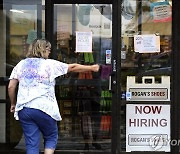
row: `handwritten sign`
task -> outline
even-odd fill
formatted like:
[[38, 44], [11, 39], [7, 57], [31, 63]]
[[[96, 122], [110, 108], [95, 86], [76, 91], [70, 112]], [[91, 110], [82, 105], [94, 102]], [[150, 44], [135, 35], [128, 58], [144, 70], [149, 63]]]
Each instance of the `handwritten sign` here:
[[92, 32], [76, 32], [76, 52], [92, 52]]
[[151, 53], [160, 52], [160, 36], [152, 35], [134, 35], [134, 46], [135, 52], [144, 53]]
[[148, 104], [127, 104], [126, 107], [126, 152], [137, 151], [164, 151], [169, 152], [170, 150], [170, 143], [169, 145], [170, 137], [170, 105], [162, 105], [158, 104], [154, 105]]

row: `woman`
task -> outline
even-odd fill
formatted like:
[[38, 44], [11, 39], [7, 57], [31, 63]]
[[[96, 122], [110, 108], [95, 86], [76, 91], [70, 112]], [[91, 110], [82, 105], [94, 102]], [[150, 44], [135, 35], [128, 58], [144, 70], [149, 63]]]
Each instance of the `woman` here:
[[[26, 147], [27, 154], [39, 154], [40, 135], [40, 131], [43, 135], [44, 141], [44, 154], [53, 154], [56, 147], [58, 136], [57, 121], [61, 121], [61, 117], [55, 96], [55, 92], [54, 88], [55, 84], [55, 78], [62, 75], [66, 74], [69, 72], [81, 72], [90, 71], [99, 72], [99, 65], [89, 65], [87, 66], [74, 63], [75, 64], [68, 64], [57, 61], [48, 58], [51, 48], [51, 43], [45, 40], [39, 39], [33, 42], [30, 46], [26, 59], [20, 61], [14, 68], [10, 76], [10, 80], [8, 88], [8, 91], [11, 103], [10, 112], [14, 112], [15, 119], [20, 121], [23, 131], [25, 137]], [[18, 88], [17, 101], [16, 98], [16, 90], [18, 84]]]

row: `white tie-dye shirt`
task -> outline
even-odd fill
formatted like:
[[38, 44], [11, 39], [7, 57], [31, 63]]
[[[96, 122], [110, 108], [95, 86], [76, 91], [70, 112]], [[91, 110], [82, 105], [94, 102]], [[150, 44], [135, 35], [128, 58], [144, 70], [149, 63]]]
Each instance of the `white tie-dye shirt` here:
[[59, 109], [55, 95], [55, 88], [54, 90], [55, 82], [55, 78], [62, 75], [66, 74], [68, 70], [68, 64], [57, 61], [56, 60], [39, 58], [27, 58], [25, 59], [20, 61], [14, 68], [10, 76], [10, 79], [18, 79], [19, 83], [19, 87], [17, 97], [17, 102], [16, 104], [14, 116], [16, 120], [19, 120], [18, 113], [23, 107], [26, 107], [38, 109], [46, 113], [56, 120], [59, 121], [61, 120], [61, 117]]

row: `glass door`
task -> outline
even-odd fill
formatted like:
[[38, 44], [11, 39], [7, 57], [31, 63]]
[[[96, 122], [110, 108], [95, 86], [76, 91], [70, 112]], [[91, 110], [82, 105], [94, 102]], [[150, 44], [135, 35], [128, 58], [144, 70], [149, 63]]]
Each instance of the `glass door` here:
[[14, 119], [13, 113], [10, 113], [10, 103], [7, 91], [8, 81], [11, 72], [15, 65], [21, 60], [25, 58], [28, 47], [32, 40], [36, 38], [40, 38], [45, 35], [45, 31], [44, 22], [44, 17], [43, 19], [45, 13], [42, 7], [42, 0], [29, 0], [25, 1], [17, 0], [2, 0], [0, 6], [1, 6], [0, 11], [1, 25], [0, 23], [1, 35], [0, 39], [2, 40], [1, 43], [2, 50], [0, 56], [1, 56], [0, 77], [0, 119], [1, 126], [0, 127], [0, 146], [1, 148], [0, 153], [5, 153], [8, 151], [10, 154], [14, 149], [16, 150], [18, 149], [23, 150], [25, 149], [25, 145], [22, 130], [19, 122]]
[[92, 72], [78, 73], [70, 73], [57, 79], [56, 84], [56, 94], [62, 117], [62, 121], [58, 122], [59, 132], [59, 139], [57, 149], [61, 151], [65, 150], [72, 151], [89, 151], [93, 153], [95, 151], [111, 152], [112, 118], [111, 114], [112, 112], [112, 94], [109, 88], [111, 80], [109, 79], [112, 71], [111, 59], [112, 57], [112, 4], [76, 4], [52, 4], [53, 11], [51, 9], [52, 19], [46, 19], [51, 23], [46, 23], [46, 25], [50, 24], [52, 27], [46, 27], [47, 29], [53, 36], [47, 34], [47, 38], [53, 43], [51, 57], [62, 62], [69, 63], [77, 63], [87, 65], [97, 64], [101, 65], [101, 70], [97, 73]]

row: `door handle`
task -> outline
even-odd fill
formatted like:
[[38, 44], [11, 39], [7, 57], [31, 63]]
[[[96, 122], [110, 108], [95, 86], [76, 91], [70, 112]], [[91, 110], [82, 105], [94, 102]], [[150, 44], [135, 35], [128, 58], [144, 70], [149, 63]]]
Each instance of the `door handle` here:
[[114, 76], [116, 74], [112, 72], [110, 76], [109, 77], [109, 91], [112, 91], [112, 84], [115, 85], [116, 84], [116, 80], [113, 80], [112, 82], [112, 76]]
[[110, 74], [109, 79], [109, 91], [113, 90], [112, 89], [112, 85], [111, 84], [112, 78]]

